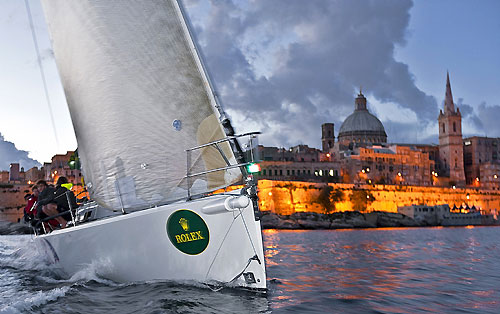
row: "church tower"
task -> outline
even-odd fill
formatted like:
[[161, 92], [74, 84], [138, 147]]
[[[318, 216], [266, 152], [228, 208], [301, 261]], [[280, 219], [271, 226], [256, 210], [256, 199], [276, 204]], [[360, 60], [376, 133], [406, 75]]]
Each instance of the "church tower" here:
[[449, 73], [447, 73], [447, 79], [444, 106], [444, 113], [441, 109], [438, 119], [439, 129], [439, 152], [441, 164], [441, 170], [439, 174], [445, 177], [449, 177], [451, 182], [454, 182], [458, 185], [465, 185], [465, 179], [463, 155], [462, 133], [461, 126], [461, 114], [458, 108], [455, 109], [451, 90], [451, 86], [449, 78]]
[[335, 139], [334, 134], [334, 124], [332, 123], [325, 123], [321, 125], [322, 129], [322, 151], [325, 152], [329, 152], [334, 146]]

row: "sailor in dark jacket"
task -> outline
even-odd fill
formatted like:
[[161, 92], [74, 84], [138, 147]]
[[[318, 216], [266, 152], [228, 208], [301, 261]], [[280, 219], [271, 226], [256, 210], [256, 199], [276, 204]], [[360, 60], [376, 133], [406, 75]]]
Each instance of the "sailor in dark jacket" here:
[[[77, 206], [76, 199], [74, 193], [64, 186], [69, 183], [68, 182], [66, 177], [59, 177], [55, 188], [47, 199], [42, 202], [47, 204], [43, 208], [43, 212], [48, 216], [54, 216], [71, 209], [75, 209]], [[65, 215], [59, 216], [55, 218], [60, 224], [63, 229], [66, 225], [67, 221], [71, 219], [71, 213], [66, 213]]]
[[37, 218], [41, 219], [46, 217], [48, 216], [44, 214], [43, 209], [47, 204], [49, 204], [52, 199], [55, 189], [54, 187], [48, 186], [47, 182], [43, 180], [39, 180], [36, 185], [39, 191], [38, 199], [37, 204]]

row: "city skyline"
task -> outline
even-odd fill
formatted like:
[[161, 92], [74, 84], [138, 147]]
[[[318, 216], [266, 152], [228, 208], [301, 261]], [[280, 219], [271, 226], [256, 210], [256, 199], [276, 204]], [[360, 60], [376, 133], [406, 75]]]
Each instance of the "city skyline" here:
[[[500, 108], [495, 89], [500, 83], [497, 74], [500, 62], [494, 55], [500, 46], [500, 39], [495, 35], [500, 29], [500, 23], [493, 18], [500, 7], [495, 1], [482, 2], [480, 7], [467, 0], [455, 6], [449, 1], [412, 3], [408, 1], [370, 3], [361, 1], [354, 3], [344, 1], [307, 3], [299, 2], [272, 2], [222, 1], [215, 4], [204, 1], [184, 1], [194, 27], [209, 69], [221, 98], [238, 132], [253, 130], [264, 131], [261, 143], [268, 146], [290, 146], [300, 144], [320, 147], [320, 124], [334, 122], [336, 136], [342, 121], [353, 111], [355, 96], [361, 84], [368, 99], [368, 108], [385, 124], [389, 142], [437, 143], [437, 116], [444, 98], [446, 71], [449, 70], [455, 102], [462, 112], [464, 137], [474, 135], [500, 136], [495, 120], [500, 114]], [[0, 39], [12, 43], [12, 48], [2, 52], [0, 56], [2, 71], [0, 75], [4, 88], [0, 93], [3, 121], [0, 127], [0, 148], [3, 158], [11, 158], [9, 162], [18, 162], [17, 156], [33, 158], [43, 163], [53, 155], [76, 149], [76, 143], [50, 46], [39, 1], [29, 1], [47, 80], [56, 126], [54, 130], [43, 90], [24, 2], [5, 1], [2, 6]], [[282, 29], [276, 28], [278, 22], [284, 24]]]

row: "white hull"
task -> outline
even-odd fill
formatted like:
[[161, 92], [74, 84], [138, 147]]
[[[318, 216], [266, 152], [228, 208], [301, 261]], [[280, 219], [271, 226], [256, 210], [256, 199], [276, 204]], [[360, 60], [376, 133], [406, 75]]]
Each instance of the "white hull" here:
[[[260, 222], [255, 220], [251, 202], [244, 208], [231, 211], [225, 210], [210, 214], [205, 214], [208, 204], [218, 203], [231, 196], [225, 195], [215, 195], [198, 200], [172, 204], [89, 222], [36, 237], [37, 246], [44, 251], [51, 261], [57, 264], [70, 276], [82, 269], [90, 266], [94, 268], [100, 276], [120, 282], [158, 280], [191, 281], [206, 283], [225, 283], [231, 286], [239, 286], [258, 289], [266, 289], [266, 278]], [[209, 231], [209, 242], [205, 249], [197, 255], [192, 255], [181, 252], [174, 244], [167, 233], [167, 222], [173, 213], [185, 209], [197, 213], [205, 223]], [[248, 275], [233, 279], [243, 272]], [[256, 280], [253, 284], [251, 278], [251, 272]], [[249, 260], [256, 255], [258, 259]], [[194, 232], [194, 240], [198, 237]]]

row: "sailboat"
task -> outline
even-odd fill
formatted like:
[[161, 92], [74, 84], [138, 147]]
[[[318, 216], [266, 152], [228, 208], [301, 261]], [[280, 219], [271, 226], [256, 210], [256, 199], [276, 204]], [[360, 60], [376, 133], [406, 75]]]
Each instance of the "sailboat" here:
[[[78, 144], [78, 152], [87, 189], [92, 201], [71, 211], [70, 227], [36, 235], [35, 241], [47, 258], [70, 276], [90, 266], [101, 276], [120, 282], [160, 280], [226, 285], [266, 291], [266, 276], [256, 183], [250, 171], [256, 160], [254, 152], [257, 133], [236, 135], [214, 91], [182, 6], [177, 0], [138, 1], [94, 0], [42, 0], [57, 65], [65, 93]], [[230, 192], [226, 188], [239, 182], [244, 188]]]

